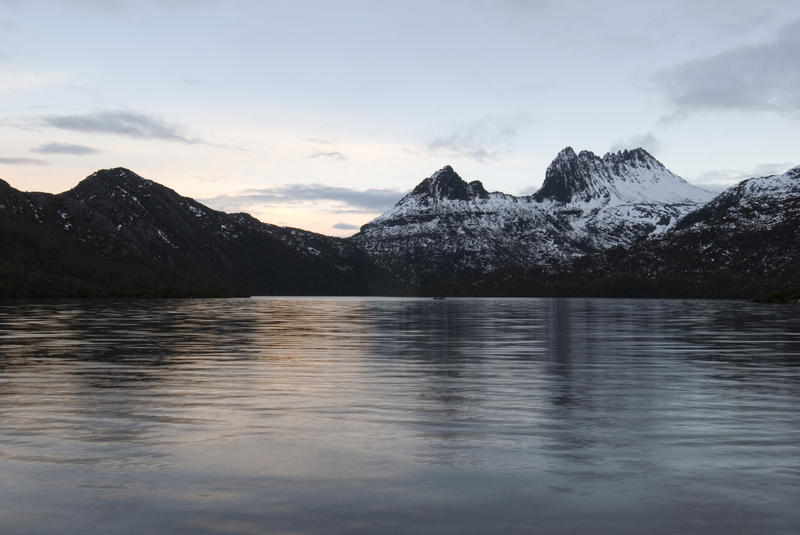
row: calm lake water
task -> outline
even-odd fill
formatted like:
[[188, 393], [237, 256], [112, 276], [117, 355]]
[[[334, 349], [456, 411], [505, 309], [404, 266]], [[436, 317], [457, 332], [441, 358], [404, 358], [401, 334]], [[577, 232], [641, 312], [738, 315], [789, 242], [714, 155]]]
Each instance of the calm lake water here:
[[738, 302], [606, 300], [488, 300], [272, 299], [71, 301], [0, 304], [0, 534], [118, 534], [161, 533], [221, 534], [302, 533], [641, 533], [800, 534], [800, 307], [760, 305]]

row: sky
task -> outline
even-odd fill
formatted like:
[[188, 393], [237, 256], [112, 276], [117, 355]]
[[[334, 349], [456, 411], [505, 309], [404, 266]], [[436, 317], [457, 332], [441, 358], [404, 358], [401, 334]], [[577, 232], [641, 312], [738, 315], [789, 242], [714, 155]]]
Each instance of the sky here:
[[644, 0], [630, 1], [546, 0], [262, 1], [171, 0], [0, 0], [0, 177], [19, 190], [65, 192], [95, 170], [122, 166], [222, 211], [247, 211], [263, 221], [342, 236], [352, 234], [439, 168], [451, 164], [465, 180], [481, 180], [488, 190], [527, 195], [541, 186], [549, 162], [566, 146], [599, 154], [641, 146], [690, 183], [718, 191], [745, 178], [779, 172], [800, 164], [800, 5], [796, 0]]

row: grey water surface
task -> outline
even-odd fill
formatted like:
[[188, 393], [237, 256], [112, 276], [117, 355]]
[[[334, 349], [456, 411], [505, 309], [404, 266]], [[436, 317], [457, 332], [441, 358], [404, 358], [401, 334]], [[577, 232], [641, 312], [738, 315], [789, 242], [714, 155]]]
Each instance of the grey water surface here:
[[616, 533], [800, 534], [800, 307], [762, 305], [732, 301], [493, 299], [254, 299], [230, 300], [100, 300], [0, 303], [0, 534], [171, 533], [214, 534], [307, 533]]

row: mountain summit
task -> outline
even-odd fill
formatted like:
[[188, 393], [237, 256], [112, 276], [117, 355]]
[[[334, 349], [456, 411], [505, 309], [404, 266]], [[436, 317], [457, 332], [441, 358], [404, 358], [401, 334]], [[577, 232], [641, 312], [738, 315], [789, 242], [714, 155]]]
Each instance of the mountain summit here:
[[422, 198], [427, 197], [435, 201], [444, 199], [468, 201], [478, 198], [484, 199], [488, 197], [488, 193], [484, 188], [480, 181], [466, 182], [455, 172], [451, 166], [447, 165], [435, 173], [430, 177], [425, 179], [411, 191], [410, 196]]
[[548, 168], [542, 188], [532, 196], [518, 197], [498, 192], [487, 192], [480, 181], [466, 182], [448, 165], [420, 183], [391, 209], [367, 224], [352, 238], [380, 265], [398, 274], [405, 283], [414, 284], [467, 272], [485, 273], [503, 266], [522, 266], [555, 263], [613, 246], [630, 244], [637, 239], [666, 232], [683, 216], [711, 198], [712, 194], [691, 185], [667, 169], [643, 148], [606, 154], [603, 159], [586, 150], [578, 153], [568, 146], [559, 153]]
[[616, 203], [625, 202], [691, 203], [711, 199], [710, 193], [695, 187], [670, 171], [644, 149], [639, 148], [606, 154], [601, 158], [589, 151], [582, 151], [578, 154], [570, 147], [566, 147], [556, 157], [547, 169], [543, 186], [534, 195], [534, 199], [540, 202], [551, 201], [564, 204], [597, 200]]

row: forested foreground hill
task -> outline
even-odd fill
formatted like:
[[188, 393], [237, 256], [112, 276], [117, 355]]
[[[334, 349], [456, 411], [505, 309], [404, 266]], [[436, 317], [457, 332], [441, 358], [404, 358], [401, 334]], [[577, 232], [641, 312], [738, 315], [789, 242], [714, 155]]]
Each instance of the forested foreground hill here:
[[219, 296], [268, 294], [353, 294], [389, 291], [386, 279], [359, 248], [344, 240], [295, 229], [264, 224], [245, 214], [220, 213], [123, 168], [98, 171], [64, 194], [19, 193], [4, 182], [0, 184], [0, 244], [3, 254], [0, 264], [0, 294], [7, 296]]

